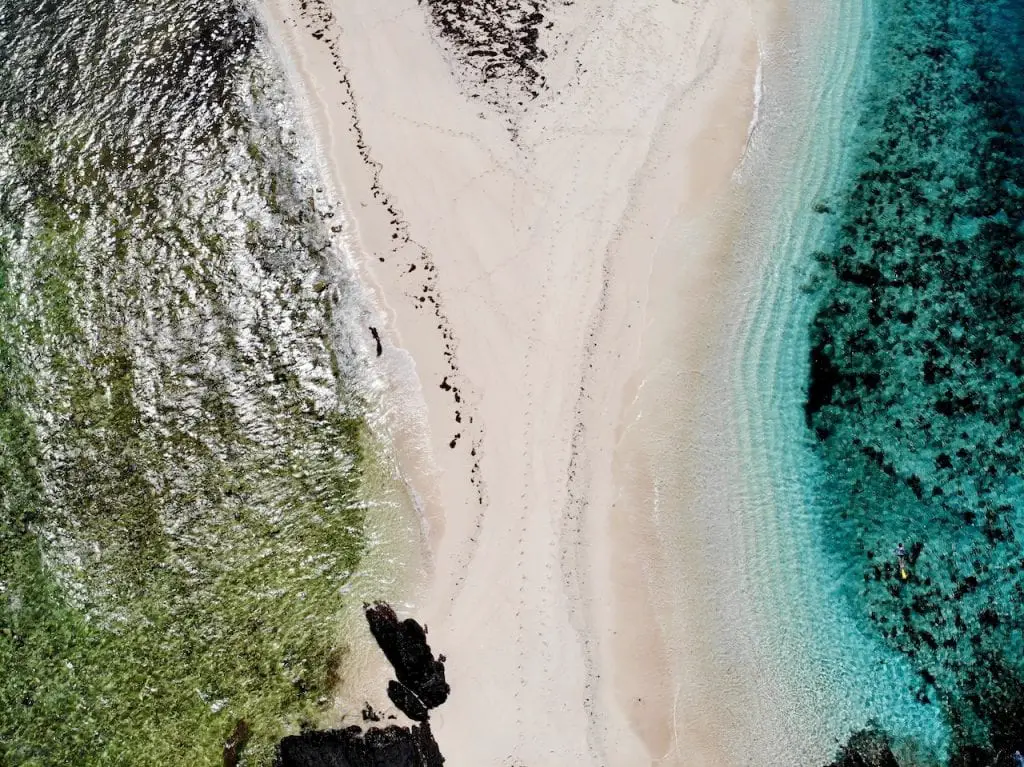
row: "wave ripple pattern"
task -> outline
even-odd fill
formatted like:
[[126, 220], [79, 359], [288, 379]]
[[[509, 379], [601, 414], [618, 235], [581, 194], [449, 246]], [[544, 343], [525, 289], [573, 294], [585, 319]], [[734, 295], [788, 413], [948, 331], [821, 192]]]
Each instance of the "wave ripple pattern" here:
[[226, 2], [70, 0], [61, 3], [6, 0], [0, 10], [0, 763], [21, 765], [220, 764], [242, 751], [244, 764], [268, 764], [275, 740], [317, 716], [337, 680], [340, 596], [362, 552], [364, 504], [358, 499], [364, 420], [350, 375], [359, 367], [354, 344], [339, 317], [354, 287], [332, 263], [330, 207], [293, 129], [283, 88], [264, 55], [259, 27], [251, 16]]

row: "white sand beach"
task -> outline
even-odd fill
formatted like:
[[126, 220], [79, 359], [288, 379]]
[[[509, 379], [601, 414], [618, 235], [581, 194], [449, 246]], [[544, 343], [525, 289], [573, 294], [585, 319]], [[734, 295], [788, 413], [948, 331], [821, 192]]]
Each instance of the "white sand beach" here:
[[[693, 374], [674, 380], [677, 403], [706, 401], [700, 364], [718, 340], [733, 268], [728, 244], [742, 204], [731, 192], [754, 115], [760, 41], [773, 34], [778, 18], [741, 0], [558, 3], [539, 27], [545, 85], [533, 99], [514, 86], [474, 81], [457, 52], [431, 23], [428, 7], [411, 0], [365, 2], [272, 0], [266, 9], [272, 35], [290, 63], [331, 178], [351, 217], [350, 244], [386, 318], [383, 360], [392, 373], [415, 378], [395, 387], [415, 417], [397, 434], [403, 473], [422, 506], [429, 571], [421, 590], [410, 596], [414, 617], [427, 624], [433, 649], [446, 655], [452, 696], [431, 718], [440, 748], [451, 765], [727, 765], [736, 747], [725, 742], [743, 724], [742, 691], [717, 681], [709, 657], [713, 606], [692, 596], [693, 614], [663, 615], [683, 602], [658, 596], [666, 575], [648, 469], [631, 434], [639, 394], [658, 362], [652, 351], [671, 345]], [[696, 537], [688, 564], [697, 590], [709, 565]], [[674, 421], [698, 424], [683, 412]]]

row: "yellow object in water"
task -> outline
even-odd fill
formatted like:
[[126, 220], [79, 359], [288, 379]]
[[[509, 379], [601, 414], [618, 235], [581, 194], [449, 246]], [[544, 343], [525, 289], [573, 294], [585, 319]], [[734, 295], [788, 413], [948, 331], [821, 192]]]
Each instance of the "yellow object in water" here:
[[901, 565], [900, 572], [900, 576], [902, 580], [907, 580], [908, 578], [908, 574], [907, 570], [903, 567]]

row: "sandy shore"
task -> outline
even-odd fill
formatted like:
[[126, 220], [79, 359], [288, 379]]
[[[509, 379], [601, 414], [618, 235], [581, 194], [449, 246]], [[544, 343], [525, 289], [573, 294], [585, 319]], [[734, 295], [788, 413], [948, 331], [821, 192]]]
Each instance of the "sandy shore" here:
[[[634, 405], [653, 364], [649, 350], [671, 342], [685, 361], [706, 355], [722, 319], [717, 312], [732, 267], [724, 257], [739, 203], [730, 197], [731, 179], [743, 155], [754, 110], [758, 41], [772, 25], [739, 0], [714, 0], [692, 6], [668, 0], [563, 4], [539, 26], [546, 85], [533, 100], [514, 87], [476, 82], [415, 0], [320, 4], [273, 0], [267, 9], [272, 35], [285, 52], [309, 111], [331, 177], [351, 214], [350, 241], [387, 317], [383, 358], [413, 414], [396, 434], [411, 488], [422, 504], [431, 571], [413, 610], [429, 626], [431, 644], [446, 655], [453, 696], [433, 717], [438, 743], [452, 765], [728, 765], [725, 740], [742, 715], [710, 676], [708, 624], [697, 613], [666, 619], [657, 587], [666, 576], [645, 463], [631, 452], [630, 424], [639, 416]], [[697, 375], [674, 382], [683, 392], [704, 385]], [[700, 584], [701, 555], [695, 544], [691, 563]]]

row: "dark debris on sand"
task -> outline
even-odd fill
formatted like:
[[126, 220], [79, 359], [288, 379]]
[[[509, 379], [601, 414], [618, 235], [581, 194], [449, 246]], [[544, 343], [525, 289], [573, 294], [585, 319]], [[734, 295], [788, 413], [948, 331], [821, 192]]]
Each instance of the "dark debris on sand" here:
[[477, 83], [487, 86], [502, 85], [527, 100], [535, 99], [546, 85], [540, 66], [548, 57], [540, 44], [540, 31], [544, 27], [546, 3], [539, 0], [425, 0], [438, 33], [456, 59]]

